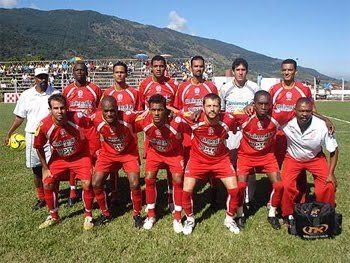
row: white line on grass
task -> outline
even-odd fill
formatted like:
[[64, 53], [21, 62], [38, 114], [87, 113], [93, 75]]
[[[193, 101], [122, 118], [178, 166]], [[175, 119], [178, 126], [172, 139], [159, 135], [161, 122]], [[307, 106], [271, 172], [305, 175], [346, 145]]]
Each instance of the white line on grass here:
[[350, 124], [350, 121], [348, 121], [337, 118], [329, 116], [324, 115], [327, 117], [335, 120], [349, 124]]

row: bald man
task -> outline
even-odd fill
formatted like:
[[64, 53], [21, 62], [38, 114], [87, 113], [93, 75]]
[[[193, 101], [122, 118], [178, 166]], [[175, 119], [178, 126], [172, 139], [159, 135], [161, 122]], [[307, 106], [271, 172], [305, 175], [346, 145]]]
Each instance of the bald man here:
[[[296, 183], [299, 175], [302, 170], [306, 170], [313, 174], [314, 180], [316, 201], [328, 203], [335, 206], [335, 192], [337, 185], [336, 177], [334, 173], [338, 158], [338, 146], [334, 135], [330, 135], [325, 121], [320, 118], [313, 115], [313, 101], [309, 98], [299, 98], [295, 107], [295, 112], [296, 116], [283, 127], [287, 140], [287, 153], [284, 162], [281, 174], [284, 186], [284, 192], [282, 200], [282, 215], [287, 218], [287, 221], [290, 227], [295, 222], [292, 216], [294, 204], [298, 193]], [[330, 154], [328, 163], [323, 151], [324, 147]]]
[[122, 167], [128, 178], [131, 191], [131, 197], [133, 205], [133, 216], [135, 227], [140, 228], [144, 224], [140, 215], [142, 204], [142, 199], [141, 190], [139, 182], [140, 176], [139, 158], [138, 151], [137, 139], [133, 128], [136, 115], [129, 112], [125, 112], [117, 111], [117, 104], [115, 98], [111, 96], [107, 96], [102, 99], [101, 105], [102, 111], [97, 112], [93, 120], [94, 125], [99, 133], [101, 140], [101, 149], [96, 162], [92, 183], [96, 199], [99, 205], [102, 215], [98, 221], [98, 224], [103, 224], [110, 221], [110, 213], [107, 206], [106, 197], [104, 186], [106, 178], [110, 172], [119, 171]]

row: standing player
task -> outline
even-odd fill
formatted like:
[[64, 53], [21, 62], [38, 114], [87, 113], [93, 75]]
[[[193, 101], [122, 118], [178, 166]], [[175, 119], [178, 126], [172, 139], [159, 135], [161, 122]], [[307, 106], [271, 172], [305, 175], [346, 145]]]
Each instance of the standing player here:
[[[232, 113], [237, 110], [241, 110], [248, 105], [253, 102], [254, 94], [260, 89], [258, 85], [254, 82], [247, 80], [248, 64], [246, 60], [242, 58], [238, 58], [234, 60], [232, 66], [232, 70], [234, 77], [232, 81], [227, 83], [222, 87], [220, 91], [220, 95], [222, 102], [222, 110], [226, 112]], [[235, 134], [229, 131], [229, 137], [227, 141], [227, 146], [231, 151], [233, 164], [236, 165], [237, 159], [237, 150], [240, 144], [240, 140], [242, 139], [242, 132], [238, 130]], [[245, 199], [245, 203], [250, 207], [252, 203], [253, 198], [255, 190], [256, 182], [256, 178], [255, 174], [248, 175], [248, 186], [246, 189]]]
[[[84, 61], [79, 61], [74, 64], [73, 69], [73, 76], [75, 81], [66, 87], [63, 91], [63, 95], [66, 97], [67, 101], [68, 110], [71, 111], [81, 112], [88, 116], [94, 113], [98, 107], [102, 94], [102, 90], [95, 84], [91, 82], [87, 81], [88, 74], [87, 67]], [[89, 145], [89, 150], [92, 157], [96, 160], [96, 152], [100, 147], [100, 141], [95, 129], [92, 125], [91, 127], [87, 128], [86, 133]], [[68, 200], [68, 205], [73, 205], [77, 200], [76, 192], [75, 187], [75, 178], [74, 174], [70, 174], [70, 185], [71, 189], [70, 193], [70, 197]]]
[[262, 173], [266, 173], [272, 184], [273, 191], [270, 196], [270, 204], [268, 217], [268, 221], [274, 229], [280, 229], [280, 224], [276, 216], [276, 209], [280, 206], [283, 192], [283, 185], [280, 177], [278, 164], [274, 154], [275, 142], [275, 136], [281, 122], [285, 122], [289, 120], [276, 119], [276, 114], [271, 114], [272, 103], [270, 94], [262, 90], [255, 93], [254, 100], [254, 107], [255, 113], [251, 116], [244, 114], [238, 114], [234, 115], [236, 121], [240, 127], [243, 135], [238, 151], [237, 170], [239, 194], [240, 195], [239, 206], [237, 213], [237, 222], [240, 227], [244, 226], [245, 221], [243, 213], [243, 203], [244, 193], [249, 175], [255, 174], [255, 171]]
[[[174, 105], [175, 96], [177, 89], [177, 82], [170, 78], [165, 75], [167, 65], [165, 58], [159, 55], [155, 55], [151, 60], [151, 69], [152, 75], [144, 79], [140, 84], [139, 89], [141, 109], [149, 109], [148, 101], [151, 96], [155, 94], [159, 94], [166, 98], [167, 106], [168, 108], [172, 108]], [[171, 182], [172, 178], [168, 168], [167, 170], [168, 188], [168, 202], [170, 210], [172, 211], [174, 206], [172, 196], [172, 186]], [[146, 150], [148, 142], [145, 139], [145, 148]]]
[[[274, 113], [281, 115], [287, 115], [294, 110], [297, 100], [302, 97], [312, 98], [311, 90], [300, 82], [295, 81], [295, 76], [297, 73], [297, 64], [295, 60], [291, 59], [286, 59], [281, 63], [281, 68], [283, 79], [280, 83], [276, 84], [270, 88], [269, 93], [271, 94]], [[285, 136], [282, 130], [279, 130], [276, 136], [276, 149], [275, 154], [280, 168], [281, 168], [286, 153], [287, 145], [287, 141]], [[301, 176], [298, 178], [299, 200], [304, 199], [307, 189], [307, 180], [306, 173], [307, 172], [303, 171]]]
[[[23, 92], [20, 97], [13, 112], [15, 116], [13, 123], [8, 131], [4, 141], [5, 145], [8, 145], [9, 139], [15, 130], [23, 123], [24, 119], [27, 120], [25, 129], [26, 147], [26, 166], [32, 169], [34, 176], [34, 186], [35, 184], [38, 199], [36, 204], [31, 208], [34, 211], [45, 206], [44, 191], [42, 181], [42, 169], [40, 161], [36, 152], [33, 147], [35, 130], [41, 120], [49, 114], [48, 105], [47, 106], [48, 99], [51, 95], [59, 92], [48, 85], [48, 70], [44, 68], [36, 68], [34, 73], [35, 77], [35, 86]], [[47, 158], [50, 154], [50, 148], [48, 145], [44, 147]]]
[[139, 92], [138, 90], [130, 86], [126, 82], [128, 67], [124, 62], [119, 61], [113, 65], [113, 69], [114, 85], [106, 89], [103, 93], [102, 97], [108, 96], [112, 96], [116, 99], [118, 110], [123, 112], [128, 111], [137, 111], [141, 109], [140, 105]]
[[149, 105], [148, 106], [148, 101], [151, 96], [155, 94], [159, 94], [166, 98], [167, 106], [174, 106], [175, 95], [177, 90], [177, 85], [176, 81], [166, 76], [165, 75], [166, 68], [167, 66], [165, 58], [159, 55], [155, 55], [151, 60], [151, 69], [152, 75], [146, 78], [141, 82], [139, 87], [140, 101], [141, 106], [143, 109], [147, 109]]
[[140, 215], [142, 204], [142, 196], [139, 181], [140, 177], [139, 160], [137, 141], [133, 128], [135, 119], [135, 115], [130, 112], [125, 113], [121, 111], [117, 111], [117, 103], [114, 97], [107, 96], [102, 99], [101, 104], [102, 111], [97, 112], [93, 120], [95, 126], [102, 139], [102, 146], [95, 165], [95, 173], [93, 177], [93, 187], [96, 199], [99, 205], [102, 215], [100, 219], [100, 223], [104, 223], [110, 221], [110, 216], [106, 200], [106, 195], [104, 189], [105, 180], [109, 173], [123, 168], [129, 180], [131, 192], [131, 198], [133, 205], [133, 218], [135, 222], [135, 227], [142, 228], [142, 219]]
[[185, 131], [185, 124], [179, 116], [172, 120], [168, 115], [168, 111], [166, 107], [166, 100], [161, 94], [156, 94], [151, 96], [148, 102], [149, 108], [149, 113], [144, 116], [140, 116], [136, 121], [135, 125], [136, 131], [144, 131], [146, 138], [149, 142], [146, 149], [146, 165], [145, 169], [146, 175], [145, 179], [146, 187], [147, 216], [143, 227], [148, 230], [152, 228], [155, 222], [156, 215], [155, 210], [155, 206], [157, 193], [156, 188], [156, 178], [159, 169], [166, 165], [169, 169], [172, 175], [174, 206], [173, 219], [173, 228], [176, 233], [182, 232], [181, 214], [182, 210], [181, 202], [182, 200], [182, 185], [184, 166], [182, 140], [182, 135]]
[[[296, 116], [282, 128], [287, 138], [287, 153], [283, 163], [282, 174], [283, 183], [285, 188], [282, 201], [282, 215], [286, 217], [290, 228], [294, 224], [293, 213], [293, 207], [297, 200], [298, 191], [296, 183], [301, 171], [305, 169], [312, 173], [314, 180], [316, 201], [328, 203], [335, 206], [335, 190], [337, 186], [337, 182], [334, 173], [338, 158], [338, 146], [334, 137], [330, 135], [325, 121], [317, 117], [312, 115], [313, 107], [313, 101], [309, 98], [299, 98], [296, 104], [295, 111]], [[329, 164], [322, 150], [323, 146], [330, 154]]]
[[[81, 113], [77, 113], [67, 112], [67, 103], [65, 97], [59, 94], [53, 94], [48, 100], [50, 110], [50, 114], [42, 120], [37, 129], [34, 141], [34, 148], [36, 148], [43, 170], [43, 179], [45, 196], [45, 200], [50, 213], [48, 217], [38, 228], [45, 228], [61, 222], [58, 213], [57, 191], [60, 179], [69, 172], [73, 172], [81, 180], [83, 191], [82, 196], [85, 208], [85, 217], [83, 226], [86, 231], [93, 227], [92, 218], [92, 213], [93, 191], [91, 185], [91, 174], [92, 166], [89, 151], [83, 127], [86, 125], [86, 121]], [[45, 159], [44, 146], [47, 142], [53, 149], [52, 155], [48, 163]]]
[[233, 217], [235, 215], [237, 208], [238, 194], [236, 174], [230, 160], [229, 151], [225, 144], [228, 132], [235, 129], [234, 124], [234, 118], [229, 114], [220, 114], [221, 105], [220, 97], [215, 94], [211, 93], [204, 96], [203, 103], [204, 113], [201, 114], [197, 122], [193, 123], [186, 119], [191, 124], [192, 134], [192, 144], [190, 157], [186, 167], [184, 180], [182, 204], [184, 210], [187, 218], [183, 228], [183, 233], [187, 235], [191, 234], [195, 225], [195, 221], [193, 212], [192, 193], [198, 179], [205, 179], [208, 174], [214, 178], [220, 179], [226, 187], [228, 194], [226, 216], [224, 224], [230, 231], [236, 234], [240, 231]]
[[[126, 83], [126, 79], [128, 70], [127, 65], [123, 62], [119, 61], [113, 65], [113, 76], [115, 81], [114, 85], [106, 89], [103, 93], [102, 97], [108, 96], [112, 96], [116, 99], [118, 110], [123, 112], [128, 111], [137, 111], [141, 109], [140, 104], [139, 98], [139, 94], [138, 90], [130, 86]], [[117, 201], [117, 185], [118, 171], [112, 171], [110, 175], [111, 185], [111, 204], [115, 204]]]
[[[203, 109], [203, 99], [207, 94], [211, 93], [218, 94], [218, 90], [214, 83], [210, 81], [205, 79], [203, 76], [205, 69], [205, 59], [201, 56], [195, 56], [191, 58], [190, 65], [190, 69], [192, 73], [192, 77], [188, 80], [180, 84], [178, 90], [176, 94], [174, 106], [178, 109], [183, 112], [190, 112], [197, 113]], [[184, 137], [184, 149], [185, 165], [189, 158], [189, 156], [191, 145], [191, 140], [190, 136], [186, 136], [187, 132]], [[212, 188], [212, 198], [211, 196], [212, 205], [215, 205], [216, 197], [216, 186], [214, 181], [209, 177]]]

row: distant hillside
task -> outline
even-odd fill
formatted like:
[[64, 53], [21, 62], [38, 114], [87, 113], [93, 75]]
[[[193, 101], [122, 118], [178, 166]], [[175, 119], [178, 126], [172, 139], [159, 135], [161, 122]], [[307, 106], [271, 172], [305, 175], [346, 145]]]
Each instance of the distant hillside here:
[[[221, 41], [193, 36], [168, 29], [145, 25], [91, 11], [60, 10], [44, 11], [24, 8], [26, 9], [0, 9], [0, 61], [12, 59], [21, 59], [29, 54], [34, 56], [40, 55], [47, 59], [65, 59], [71, 56], [72, 50], [77, 52], [87, 58], [130, 58], [138, 53], [146, 53], [150, 55], [165, 53], [171, 54], [175, 57], [189, 57], [197, 54], [214, 59], [214, 64], [221, 73], [224, 69], [229, 68], [234, 58], [241, 57], [247, 59], [252, 74], [261, 73], [264, 77], [273, 76], [279, 76], [280, 59], [273, 58], [235, 46]], [[322, 80], [331, 78], [309, 68], [300, 68], [298, 77], [302, 79], [312, 80], [314, 76], [320, 76]]]

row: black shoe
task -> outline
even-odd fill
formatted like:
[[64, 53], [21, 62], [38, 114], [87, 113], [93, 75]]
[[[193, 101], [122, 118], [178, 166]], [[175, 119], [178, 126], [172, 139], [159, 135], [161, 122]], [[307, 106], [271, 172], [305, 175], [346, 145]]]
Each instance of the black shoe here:
[[32, 207], [32, 211], [35, 211], [40, 209], [46, 206], [46, 204], [45, 200], [41, 199], [37, 200], [37, 203], [33, 206]]
[[102, 215], [96, 220], [95, 225], [100, 226], [100, 225], [104, 225], [110, 222], [111, 221], [111, 217], [109, 216]]
[[75, 198], [68, 198], [68, 200], [66, 206], [67, 207], [71, 207], [76, 203], [78, 202], [78, 198], [77, 197]]
[[269, 222], [273, 229], [277, 230], [281, 229], [281, 225], [278, 218], [276, 217], [267, 217], [268, 222]]
[[244, 229], [246, 222], [246, 217], [242, 216], [243, 217], [238, 217], [235, 219], [236, 221], [237, 226], [241, 229]]
[[137, 215], [133, 217], [134, 221], [134, 226], [137, 228], [142, 228], [143, 226], [143, 220], [141, 216], [139, 215]]
[[296, 226], [294, 218], [288, 218], [284, 221], [286, 221], [288, 229], [288, 233], [292, 235], [297, 235]]

